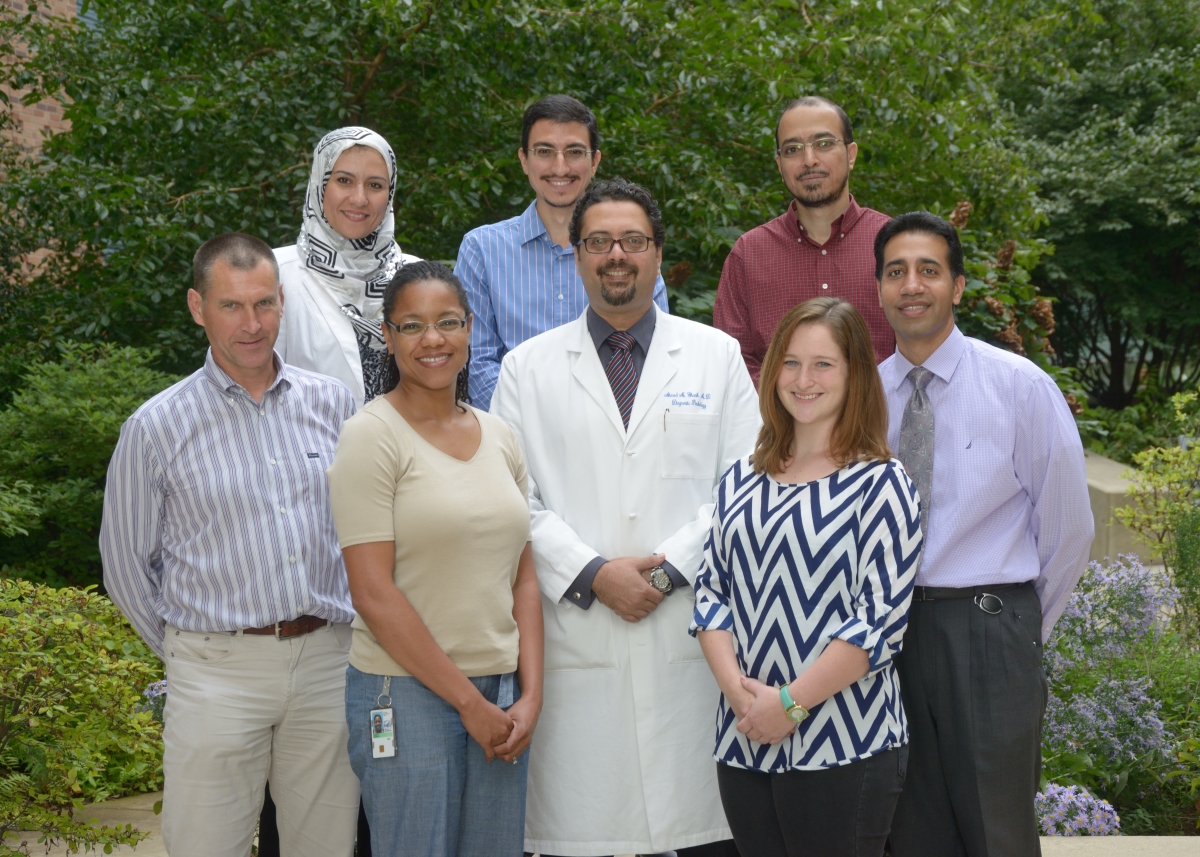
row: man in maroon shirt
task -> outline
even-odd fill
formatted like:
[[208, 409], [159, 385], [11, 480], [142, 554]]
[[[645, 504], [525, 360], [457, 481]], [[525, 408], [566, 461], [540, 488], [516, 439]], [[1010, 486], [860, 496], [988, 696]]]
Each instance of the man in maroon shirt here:
[[791, 101], [780, 117], [776, 132], [778, 169], [793, 200], [786, 213], [741, 235], [724, 264], [715, 303], [713, 324], [738, 340], [747, 367], [757, 386], [762, 358], [779, 321], [792, 307], [810, 298], [836, 296], [850, 302], [862, 314], [870, 331], [877, 361], [885, 360], [895, 349], [895, 336], [880, 306], [876, 284], [873, 241], [889, 217], [858, 205], [849, 191], [848, 178], [858, 153], [849, 119], [841, 108], [827, 99], [810, 96]]

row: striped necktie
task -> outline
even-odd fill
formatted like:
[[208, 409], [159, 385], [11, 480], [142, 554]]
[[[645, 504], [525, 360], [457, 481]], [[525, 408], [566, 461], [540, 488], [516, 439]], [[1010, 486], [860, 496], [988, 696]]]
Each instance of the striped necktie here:
[[616, 331], [608, 336], [606, 340], [614, 352], [606, 367], [606, 373], [624, 425], [627, 430], [639, 379], [631, 352], [636, 342], [632, 335], [624, 331]]
[[915, 386], [903, 412], [897, 456], [920, 493], [921, 509], [920, 517], [922, 534], [928, 536], [928, 523], [931, 499], [935, 423], [933, 410], [926, 388], [933, 376], [931, 371], [922, 366], [916, 366], [907, 374]]

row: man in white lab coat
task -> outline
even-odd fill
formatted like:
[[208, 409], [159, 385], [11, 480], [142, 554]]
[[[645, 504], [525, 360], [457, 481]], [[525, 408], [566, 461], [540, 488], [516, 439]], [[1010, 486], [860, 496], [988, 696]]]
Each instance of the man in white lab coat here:
[[736, 856], [718, 794], [713, 757], [718, 690], [698, 645], [687, 633], [694, 603], [693, 582], [710, 525], [714, 489], [727, 467], [752, 450], [760, 423], [758, 399], [735, 340], [718, 330], [662, 313], [651, 302], [665, 237], [659, 208], [647, 190], [623, 181], [597, 183], [578, 200], [569, 234], [591, 306], [577, 320], [528, 340], [505, 356], [490, 410], [512, 424], [524, 449], [529, 473], [534, 553], [543, 600], [546, 634], [544, 705], [530, 757], [525, 849], [545, 855], [580, 857], [678, 850], [680, 857]]

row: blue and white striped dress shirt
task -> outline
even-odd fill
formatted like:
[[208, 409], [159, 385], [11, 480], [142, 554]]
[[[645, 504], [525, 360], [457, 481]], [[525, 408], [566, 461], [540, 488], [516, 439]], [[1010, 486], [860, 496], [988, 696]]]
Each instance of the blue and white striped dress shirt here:
[[308, 614], [344, 624], [355, 616], [330, 508], [325, 469], [331, 464], [342, 422], [354, 413], [353, 397], [340, 381], [285, 365], [276, 356], [277, 378], [258, 403], [215, 364], [210, 350], [203, 368], [144, 403], [124, 424], [108, 472], [100, 539], [105, 585], [110, 595], [148, 644], [162, 657], [165, 623], [189, 631], [229, 631], [262, 626]]
[[[1085, 567], [1094, 533], [1082, 445], [1074, 419], [1055, 382], [1028, 359], [965, 336], [956, 327], [948, 338], [922, 365], [933, 373], [926, 389], [932, 405], [935, 423], [931, 497], [921, 499], [930, 509], [917, 586], [956, 587], [1034, 581], [1042, 607], [1043, 639], [1047, 638]], [[914, 365], [897, 351], [879, 366], [889, 410], [889, 444], [897, 450], [904, 408], [914, 388], [907, 375]]]
[[[575, 265], [574, 248], [564, 248], [551, 240], [533, 202], [520, 216], [471, 230], [463, 237], [454, 271], [464, 285], [474, 317], [471, 338], [471, 357], [469, 391], [475, 407], [488, 411], [504, 355], [528, 339], [578, 318], [589, 303]], [[668, 311], [666, 288], [660, 273], [655, 284], [654, 301], [664, 312]]]

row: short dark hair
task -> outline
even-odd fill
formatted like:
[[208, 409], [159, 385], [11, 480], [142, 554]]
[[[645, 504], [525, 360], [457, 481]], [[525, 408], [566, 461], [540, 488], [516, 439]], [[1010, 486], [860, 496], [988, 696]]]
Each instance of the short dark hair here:
[[569, 240], [572, 245], [578, 245], [581, 239], [581, 224], [584, 215], [589, 208], [601, 202], [616, 201], [632, 201], [641, 206], [649, 219], [655, 244], [661, 248], [665, 242], [665, 231], [660, 210], [658, 205], [649, 191], [640, 185], [619, 178], [596, 183], [590, 186], [576, 203], [569, 227]]
[[279, 280], [279, 267], [271, 247], [261, 239], [244, 233], [230, 232], [213, 237], [202, 244], [193, 257], [193, 288], [204, 298], [211, 287], [211, 270], [216, 261], [222, 260], [235, 269], [242, 271], [251, 271], [265, 260], [270, 263], [277, 284]]
[[794, 99], [787, 104], [778, 116], [775, 132], [775, 141], [778, 149], [779, 143], [779, 131], [783, 116], [791, 110], [797, 107], [827, 107], [832, 109], [840, 119], [842, 126], [843, 142], [848, 145], [853, 142], [853, 131], [850, 119], [846, 113], [839, 105], [824, 97], [811, 95]]
[[876, 266], [875, 279], [881, 282], [885, 263], [884, 254], [886, 245], [893, 238], [905, 232], [918, 232], [942, 237], [948, 245], [948, 261], [952, 278], [965, 277], [964, 255], [961, 242], [956, 228], [946, 220], [926, 211], [907, 212], [889, 220], [875, 237], [874, 252]]
[[559, 124], [577, 122], [586, 126], [589, 136], [589, 144], [593, 152], [599, 150], [600, 142], [597, 119], [593, 111], [581, 102], [570, 96], [562, 94], [556, 94], [543, 97], [529, 106], [523, 114], [521, 140], [521, 149], [527, 151], [532, 127], [539, 120], [546, 119]]
[[[452, 290], [468, 318], [472, 315], [466, 290], [460, 281], [449, 268], [433, 260], [418, 260], [401, 266], [386, 287], [382, 299], [383, 321], [389, 321], [397, 300], [403, 289], [414, 282], [431, 280], [442, 282]], [[400, 382], [400, 374], [394, 358], [390, 359], [383, 357], [384, 367], [383, 393], [391, 392]], [[456, 381], [456, 401], [472, 403], [468, 387], [470, 360], [470, 351], [468, 348], [468, 358]]]

